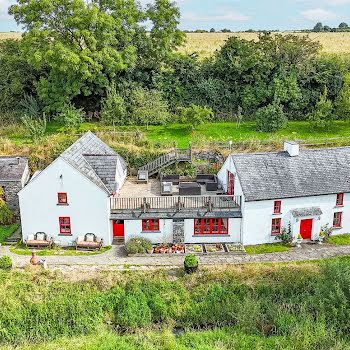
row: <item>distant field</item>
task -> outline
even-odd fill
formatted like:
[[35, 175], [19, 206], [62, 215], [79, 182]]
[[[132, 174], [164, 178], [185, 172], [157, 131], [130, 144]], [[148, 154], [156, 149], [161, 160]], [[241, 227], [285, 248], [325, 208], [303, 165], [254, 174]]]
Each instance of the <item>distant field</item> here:
[[[190, 54], [197, 51], [202, 57], [208, 57], [223, 45], [225, 40], [226, 40], [231, 36], [236, 36], [243, 39], [250, 40], [255, 40], [259, 37], [257, 33], [198, 33], [187, 33], [187, 43], [180, 51], [184, 53]], [[308, 34], [312, 40], [319, 41], [323, 48], [323, 53], [340, 54], [350, 53], [350, 32], [348, 33], [310, 33]], [[307, 34], [301, 33], [294, 33], [295, 35], [302, 36]]]
[[19, 38], [21, 37], [21, 33], [17, 32], [0, 32], [0, 40], [8, 39], [13, 38]]

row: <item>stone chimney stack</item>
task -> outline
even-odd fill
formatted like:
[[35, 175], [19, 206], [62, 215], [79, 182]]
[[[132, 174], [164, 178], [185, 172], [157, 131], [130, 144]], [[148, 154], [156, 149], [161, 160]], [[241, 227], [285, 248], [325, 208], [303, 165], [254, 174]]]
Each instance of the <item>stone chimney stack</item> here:
[[290, 157], [295, 157], [299, 155], [300, 150], [300, 146], [297, 142], [293, 141], [285, 141], [284, 144], [284, 151], [288, 153]]

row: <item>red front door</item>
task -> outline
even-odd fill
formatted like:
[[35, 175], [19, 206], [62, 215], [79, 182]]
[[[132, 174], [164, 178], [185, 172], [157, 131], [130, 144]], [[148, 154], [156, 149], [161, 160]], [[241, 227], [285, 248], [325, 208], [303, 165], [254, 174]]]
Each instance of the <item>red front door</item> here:
[[124, 220], [114, 220], [113, 223], [113, 236], [116, 237], [124, 237]]
[[230, 195], [234, 195], [234, 174], [229, 171], [227, 173], [227, 194]]
[[301, 220], [300, 227], [300, 233], [303, 239], [311, 239], [312, 235], [312, 231], [313, 219], [307, 219], [305, 220]]

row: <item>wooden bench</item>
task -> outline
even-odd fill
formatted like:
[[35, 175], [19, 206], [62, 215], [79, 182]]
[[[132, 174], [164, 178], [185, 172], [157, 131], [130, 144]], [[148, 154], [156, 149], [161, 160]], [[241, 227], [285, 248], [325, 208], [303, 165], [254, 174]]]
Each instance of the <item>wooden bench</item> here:
[[47, 247], [51, 248], [53, 243], [52, 239], [51, 238], [49, 239], [46, 233], [42, 232], [38, 232], [35, 234], [30, 234], [27, 236], [26, 245], [28, 247], [37, 247], [35, 248]]
[[80, 249], [91, 250], [100, 250], [103, 244], [103, 239], [98, 240], [96, 235], [93, 233], [88, 233], [83, 236], [81, 236], [77, 237], [75, 244], [76, 246], [76, 250]]

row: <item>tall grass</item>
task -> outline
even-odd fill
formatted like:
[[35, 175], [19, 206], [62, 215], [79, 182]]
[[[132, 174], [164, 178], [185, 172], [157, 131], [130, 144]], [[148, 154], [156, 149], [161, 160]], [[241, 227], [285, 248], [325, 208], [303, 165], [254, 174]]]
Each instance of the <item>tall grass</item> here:
[[92, 280], [73, 282], [66, 281], [50, 273], [36, 274], [20, 272], [0, 272], [0, 342], [10, 344], [48, 341], [64, 337], [93, 334], [99, 329], [109, 329], [121, 334], [138, 332], [145, 329], [166, 329], [174, 327], [201, 331], [227, 327], [234, 332], [245, 334], [249, 337], [263, 339], [274, 337], [285, 339], [298, 339], [301, 350], [305, 344], [309, 344], [310, 348], [329, 349], [336, 344], [349, 341], [350, 293], [350, 261], [342, 259], [328, 264], [317, 264], [270, 267], [265, 267], [255, 271], [224, 270], [215, 272], [205, 271], [198, 275], [169, 277], [164, 273], [149, 273], [122, 274], [110, 276], [102, 275]]

